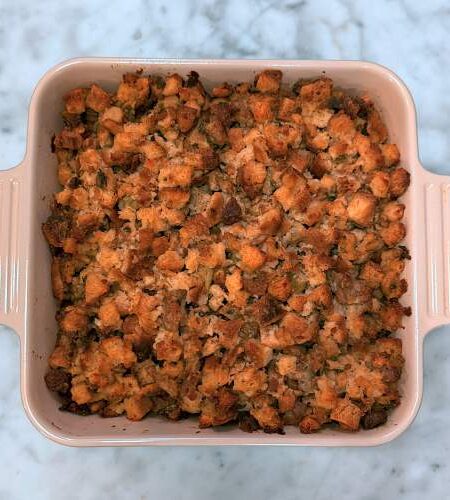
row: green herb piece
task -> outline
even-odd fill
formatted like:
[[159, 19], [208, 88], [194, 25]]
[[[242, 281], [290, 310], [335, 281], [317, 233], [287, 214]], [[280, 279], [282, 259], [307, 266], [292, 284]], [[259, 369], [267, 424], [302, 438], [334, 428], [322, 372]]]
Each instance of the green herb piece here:
[[120, 210], [127, 207], [136, 209], [137, 207], [137, 201], [133, 198], [129, 196], [126, 196], [120, 200], [118, 204]]
[[100, 170], [97, 172], [96, 181], [96, 185], [101, 188], [107, 187], [106, 186], [107, 182], [107, 178], [105, 174], [102, 170]]

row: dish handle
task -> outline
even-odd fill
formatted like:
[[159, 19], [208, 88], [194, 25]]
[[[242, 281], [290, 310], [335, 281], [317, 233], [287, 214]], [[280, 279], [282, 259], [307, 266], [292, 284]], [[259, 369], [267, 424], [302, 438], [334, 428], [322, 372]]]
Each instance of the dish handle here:
[[418, 204], [419, 211], [423, 212], [424, 233], [419, 244], [419, 251], [417, 260], [418, 292], [418, 302], [419, 318], [421, 318], [420, 330], [424, 335], [436, 328], [450, 323], [450, 176], [439, 175], [423, 170], [423, 190], [419, 199], [423, 198], [423, 204]]
[[24, 246], [23, 215], [23, 207], [25, 160], [14, 168], [0, 171], [0, 324], [11, 328], [20, 336], [24, 330], [25, 312], [26, 277], [26, 255]]

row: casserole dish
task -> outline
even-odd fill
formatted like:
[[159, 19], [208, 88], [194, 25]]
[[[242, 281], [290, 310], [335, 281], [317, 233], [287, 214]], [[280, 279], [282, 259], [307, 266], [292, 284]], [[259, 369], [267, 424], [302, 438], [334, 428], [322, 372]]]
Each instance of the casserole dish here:
[[[449, 268], [450, 264], [449, 201], [450, 178], [429, 173], [422, 167], [418, 158], [415, 113], [413, 101], [405, 85], [390, 71], [373, 63], [329, 61], [270, 61], [194, 60], [176, 61], [109, 59], [78, 59], [63, 63], [46, 74], [37, 86], [30, 105], [27, 152], [23, 161], [17, 168], [0, 173], [1, 232], [0, 251], [0, 322], [14, 329], [21, 339], [21, 388], [23, 403], [30, 420], [44, 435], [62, 444], [77, 446], [137, 445], [260, 444], [334, 446], [363, 446], [379, 444], [391, 440], [408, 427], [418, 410], [422, 393], [422, 347], [425, 334], [432, 329], [447, 322], [450, 314]], [[412, 316], [405, 319], [405, 328], [401, 333], [405, 362], [404, 374], [401, 382], [402, 402], [383, 427], [353, 434], [330, 430], [308, 435], [300, 434], [297, 428], [288, 428], [285, 435], [255, 433], [247, 434], [235, 428], [198, 430], [195, 419], [172, 422], [157, 418], [149, 418], [135, 423], [124, 418], [104, 419], [93, 416], [83, 418], [58, 410], [59, 402], [47, 389], [43, 381], [49, 353], [53, 350], [56, 324], [54, 317], [56, 305], [52, 295], [50, 279], [50, 259], [41, 228], [48, 215], [51, 196], [58, 188], [55, 159], [50, 150], [51, 137], [61, 126], [59, 111], [62, 97], [70, 89], [95, 82], [108, 89], [117, 84], [123, 73], [143, 69], [145, 73], [178, 73], [183, 76], [193, 70], [198, 72], [207, 86], [226, 81], [233, 83], [252, 79], [256, 73], [269, 68], [282, 69], [285, 83], [293, 83], [300, 78], [309, 78], [324, 75], [331, 77], [337, 86], [358, 93], [368, 93], [381, 112], [390, 134], [390, 140], [398, 145], [401, 155], [401, 165], [411, 173], [411, 185], [404, 197], [406, 207], [407, 245], [412, 255], [404, 275], [410, 287], [402, 302], [412, 308]]]

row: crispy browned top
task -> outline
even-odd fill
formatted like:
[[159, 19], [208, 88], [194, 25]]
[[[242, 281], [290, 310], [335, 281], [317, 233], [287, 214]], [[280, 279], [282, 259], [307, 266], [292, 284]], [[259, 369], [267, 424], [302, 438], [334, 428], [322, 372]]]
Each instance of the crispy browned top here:
[[390, 335], [402, 327], [402, 317], [410, 311], [398, 302], [408, 287], [402, 275], [408, 250], [400, 244], [405, 235], [404, 206], [398, 199], [409, 186], [409, 173], [399, 165], [400, 156], [396, 145], [389, 143], [385, 125], [369, 97], [353, 97], [333, 87], [332, 79], [300, 80], [292, 90], [281, 87], [282, 72], [268, 69], [257, 76], [254, 83], [223, 84], [206, 92], [194, 71], [185, 79], [176, 74], [165, 77], [126, 74], [114, 94], [96, 86], [72, 89], [65, 97], [64, 128], [53, 140], [62, 190], [55, 194], [52, 213], [42, 228], [52, 250], [52, 280], [54, 295], [59, 302], [57, 343], [50, 358], [46, 384], [64, 398], [63, 408], [80, 414], [125, 415], [135, 421], [150, 413], [177, 419], [186, 414], [198, 414], [202, 428], [238, 420], [242, 429], [281, 432], [284, 425], [297, 425], [302, 432], [312, 432], [333, 421], [349, 431], [384, 424], [387, 410], [399, 403], [398, 383], [403, 363], [401, 340]]

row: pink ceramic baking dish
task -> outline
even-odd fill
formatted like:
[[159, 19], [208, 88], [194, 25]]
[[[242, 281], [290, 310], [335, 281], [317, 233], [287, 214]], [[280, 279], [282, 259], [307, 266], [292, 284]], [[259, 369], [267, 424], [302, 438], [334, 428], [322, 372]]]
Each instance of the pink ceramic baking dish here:
[[[335, 446], [358, 446], [377, 445], [393, 439], [405, 430], [415, 417], [421, 401], [423, 382], [422, 352], [424, 336], [434, 328], [450, 321], [450, 178], [429, 173], [421, 165], [418, 157], [415, 108], [409, 91], [397, 76], [385, 68], [371, 63], [338, 61], [212, 60], [75, 59], [61, 64], [49, 71], [37, 85], [30, 104], [27, 151], [24, 160], [15, 168], [0, 173], [0, 322], [14, 329], [21, 339], [21, 390], [24, 407], [31, 421], [43, 434], [59, 443], [76, 446], [143, 445], [224, 445], [257, 444]], [[303, 435], [295, 428], [288, 428], [285, 435], [257, 433], [247, 434], [235, 428], [199, 430], [195, 419], [175, 422], [150, 417], [140, 422], [129, 422], [125, 418], [103, 419], [97, 416], [81, 417], [58, 410], [59, 402], [46, 387], [43, 378], [55, 339], [56, 323], [54, 318], [56, 307], [50, 284], [50, 259], [47, 245], [41, 232], [41, 223], [48, 217], [50, 196], [58, 189], [55, 160], [50, 149], [51, 136], [62, 126], [60, 115], [62, 96], [71, 88], [96, 83], [112, 89], [120, 80], [122, 74], [142, 68], [145, 72], [165, 74], [175, 72], [185, 75], [192, 70], [197, 70], [206, 86], [225, 81], [234, 82], [252, 79], [257, 72], [270, 67], [283, 70], [285, 83], [292, 83], [298, 79], [326, 75], [332, 77], [337, 86], [359, 93], [369, 93], [382, 112], [391, 136], [401, 151], [402, 165], [411, 172], [411, 186], [404, 198], [406, 206], [407, 242], [412, 257], [406, 271], [409, 290], [402, 301], [412, 307], [412, 316], [406, 320], [405, 330], [400, 333], [403, 341], [406, 364], [402, 381], [402, 403], [391, 415], [386, 425], [369, 431], [350, 433], [329, 430], [317, 434]]]

